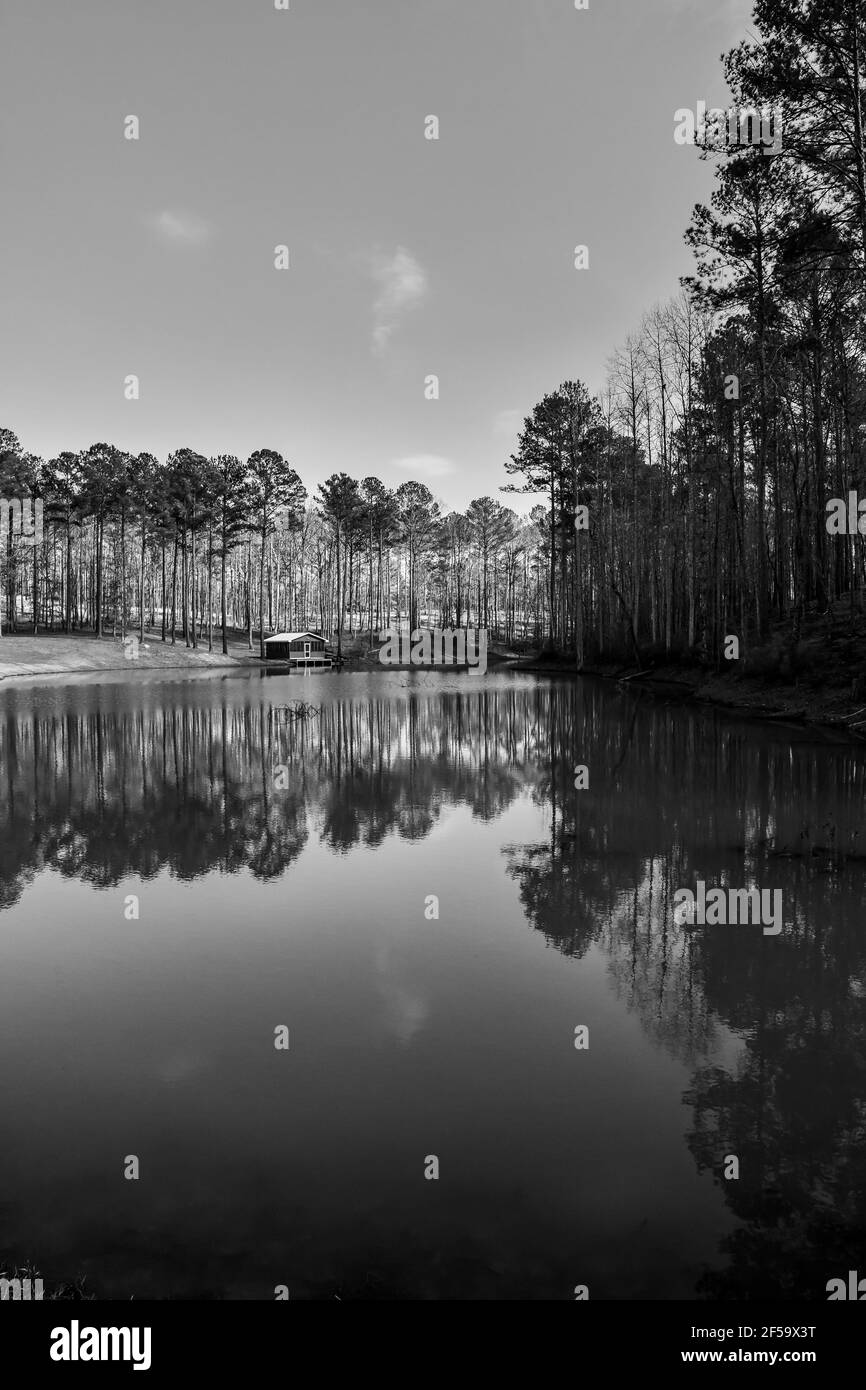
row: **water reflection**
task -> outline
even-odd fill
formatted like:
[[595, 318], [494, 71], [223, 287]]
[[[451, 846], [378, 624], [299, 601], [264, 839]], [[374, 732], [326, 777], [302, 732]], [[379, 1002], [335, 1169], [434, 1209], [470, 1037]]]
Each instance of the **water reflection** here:
[[[636, 1251], [631, 1273], [612, 1272], [603, 1236], [562, 1196], [563, 1211], [512, 1182], [509, 1220], [503, 1222], [468, 1135], [463, 1186], [440, 1227], [410, 1224], [409, 1207], [355, 1212], [337, 1176], [330, 1212], [291, 1237], [307, 1261], [297, 1279], [310, 1296], [539, 1297], [564, 1297], [586, 1272], [595, 1296], [823, 1297], [826, 1280], [857, 1266], [866, 1225], [866, 1159], [862, 1142], [866, 1072], [864, 766], [855, 748], [640, 700], [605, 685], [498, 678], [413, 687], [383, 678], [322, 680], [315, 685], [318, 716], [291, 723], [273, 711], [298, 689], [272, 681], [87, 688], [39, 694], [8, 690], [0, 702], [0, 907], [14, 912], [39, 877], [52, 873], [102, 889], [168, 874], [183, 882], [241, 875], [291, 888], [305, 854], [315, 848], [335, 860], [372, 852], [372, 876], [364, 879], [372, 934], [378, 917], [401, 915], [375, 887], [376, 859], [397, 842], [432, 843], [440, 856], [442, 879], [424, 890], [446, 894], [456, 876], [470, 882], [482, 828], [508, 822], [494, 849], [526, 923], [575, 970], [603, 970], [586, 999], [607, 993], [623, 1016], [638, 1019], [646, 1054], [683, 1068], [681, 1125], [667, 1121], [668, 1152], [687, 1152], [700, 1183], [683, 1198], [682, 1231], [704, 1211], [707, 1234], [702, 1259], [675, 1231], [665, 1248], [611, 1227], [612, 1247]], [[673, 923], [672, 893], [699, 880], [782, 889], [786, 929], [768, 940], [756, 926], [691, 928]], [[413, 980], [394, 967], [396, 935], [376, 943], [370, 968], [394, 1047], [420, 1049], [438, 1014], [423, 965]], [[160, 1064], [164, 1084], [214, 1087], [205, 1050], [179, 1043]], [[532, 980], [536, 1008], [545, 1008], [543, 967], [510, 946], [514, 996]], [[201, 1289], [251, 1297], [243, 1279], [229, 1286], [202, 1273], [208, 1257], [186, 1250]], [[462, 845], [448, 839], [445, 823], [452, 808], [463, 808], [475, 826]], [[571, 1142], [571, 1119], [538, 1112], [554, 1143]], [[497, 921], [481, 886], [478, 906], [495, 960]], [[503, 1103], [491, 1126], [522, 1125], [527, 1114]], [[470, 935], [451, 943], [455, 974], [467, 968]], [[648, 1159], [641, 1199], [651, 1211], [658, 1179]], [[461, 1019], [460, 987], [453, 979], [440, 987]], [[643, 1125], [646, 1115], [625, 1098], [624, 1124]], [[722, 1179], [725, 1155], [739, 1157], [739, 1180]], [[589, 766], [589, 790], [574, 790], [575, 764]], [[254, 1220], [244, 1198], [235, 1215], [238, 1232]], [[555, 1082], [538, 1103], [561, 1108]], [[722, 1200], [729, 1219], [723, 1231], [711, 1212]], [[588, 1057], [611, 1045], [600, 1028]], [[611, 1140], [606, 1159], [615, 1169], [622, 1153]], [[615, 1075], [624, 1087], [630, 1064], [621, 1058]], [[287, 769], [284, 790], [274, 784], [277, 768]], [[207, 1250], [206, 1222], [200, 1217], [199, 1244]], [[555, 1230], [564, 1213], [568, 1240]], [[266, 1193], [274, 1175], [258, 1174]]]

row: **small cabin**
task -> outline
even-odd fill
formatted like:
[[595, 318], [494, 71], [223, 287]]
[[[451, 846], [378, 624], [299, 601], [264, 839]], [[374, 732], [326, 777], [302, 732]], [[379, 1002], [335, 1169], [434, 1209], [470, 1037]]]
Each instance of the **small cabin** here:
[[265, 651], [267, 660], [288, 661], [291, 665], [308, 666], [331, 666], [331, 657], [327, 651], [325, 639], [319, 634], [310, 632], [299, 632], [295, 633], [278, 633], [264, 640]]

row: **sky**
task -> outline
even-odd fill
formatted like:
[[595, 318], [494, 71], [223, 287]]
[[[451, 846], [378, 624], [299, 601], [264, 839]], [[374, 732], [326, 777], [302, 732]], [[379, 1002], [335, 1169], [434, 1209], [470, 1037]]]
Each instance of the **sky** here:
[[[607, 359], [649, 308], [673, 296], [693, 264], [682, 239], [694, 203], [709, 199], [712, 169], [673, 137], [676, 109], [729, 104], [719, 58], [750, 29], [750, 0], [594, 0], [581, 12], [568, 0], [291, 0], [287, 11], [257, 0], [0, 0], [0, 237], [0, 424], [15, 431], [25, 449], [46, 459], [102, 440], [162, 459], [181, 446], [209, 455], [275, 448], [295, 468], [311, 493], [329, 474], [377, 475], [391, 488], [411, 477], [426, 483], [447, 509], [489, 494], [525, 512], [536, 501], [499, 494], [521, 422], [538, 399], [568, 378], [601, 389]], [[574, 248], [589, 247], [589, 268], [575, 270]], [[425, 379], [439, 377], [439, 399], [425, 398]], [[438, 117], [439, 140], [425, 139], [427, 117]], [[277, 246], [288, 246], [289, 269], [275, 268]], [[131, 375], [138, 377], [138, 399], [127, 399]]]

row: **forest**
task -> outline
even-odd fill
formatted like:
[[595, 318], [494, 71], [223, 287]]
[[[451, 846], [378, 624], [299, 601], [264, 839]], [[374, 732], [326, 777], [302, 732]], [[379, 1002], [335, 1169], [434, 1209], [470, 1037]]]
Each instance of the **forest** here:
[[409, 480], [392, 491], [377, 478], [335, 473], [310, 494], [292, 463], [273, 450], [208, 458], [184, 446], [162, 461], [103, 442], [44, 461], [27, 452], [11, 429], [0, 431], [0, 496], [42, 499], [43, 531], [35, 546], [7, 525], [2, 551], [2, 630], [120, 633], [150, 629], [167, 642], [227, 650], [227, 632], [245, 632], [251, 649], [273, 630], [315, 628], [335, 640], [401, 623], [484, 627], [503, 643], [564, 653], [581, 665], [607, 657], [644, 663], [650, 656], [718, 665], [726, 633], [737, 633], [744, 652], [765, 643], [773, 624], [784, 623], [794, 658], [805, 617], [850, 605], [851, 618], [862, 611], [864, 562], [858, 535], [829, 533], [827, 505], [863, 485], [866, 420], [866, 157], [864, 153], [866, 18], [865, 0], [756, 0], [753, 36], [724, 57], [724, 76], [735, 106], [778, 109], [784, 126], [772, 149], [705, 136], [690, 156], [714, 161], [715, 183], [709, 206], [696, 205], [685, 236], [695, 264], [670, 302], [651, 308], [609, 360], [602, 390], [567, 379], [529, 408], [495, 491], [539, 499], [524, 518], [495, 497], [477, 497], [464, 513], [447, 510], [424, 483]]

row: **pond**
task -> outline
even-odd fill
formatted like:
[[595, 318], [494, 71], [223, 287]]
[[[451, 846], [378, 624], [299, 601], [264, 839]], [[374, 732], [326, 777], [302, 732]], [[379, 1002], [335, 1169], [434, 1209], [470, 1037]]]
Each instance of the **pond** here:
[[[0, 692], [0, 1018], [3, 1142], [0, 1148], [0, 1269], [30, 1264], [49, 1285], [80, 1280], [99, 1298], [273, 1299], [279, 1285], [294, 1299], [573, 1299], [584, 1288], [591, 1299], [826, 1298], [826, 1282], [861, 1264], [866, 1210], [866, 993], [864, 763], [857, 747], [622, 690], [614, 684], [502, 673], [250, 674], [178, 679], [127, 673]], [[674, 893], [699, 883], [781, 892], [784, 928], [772, 936], [756, 925], [697, 925], [674, 914]], [[299, 699], [315, 707], [294, 720], [279, 711]]]

